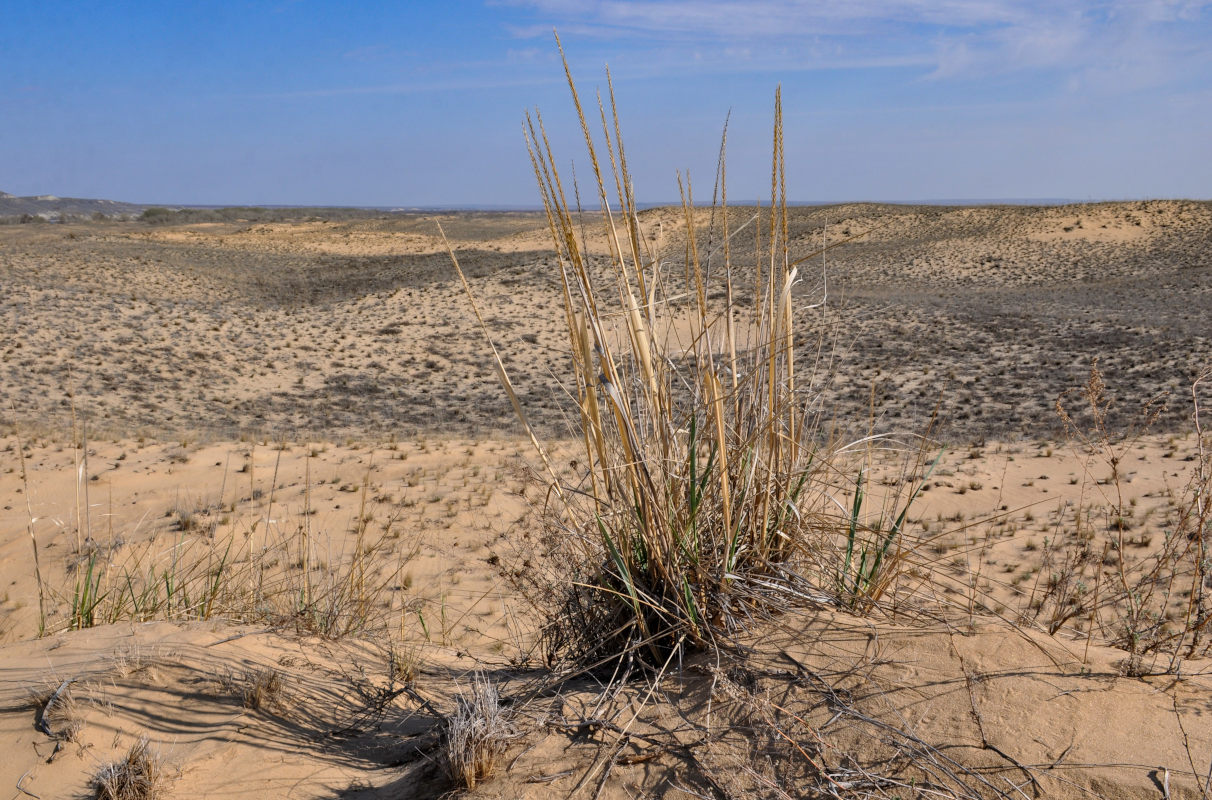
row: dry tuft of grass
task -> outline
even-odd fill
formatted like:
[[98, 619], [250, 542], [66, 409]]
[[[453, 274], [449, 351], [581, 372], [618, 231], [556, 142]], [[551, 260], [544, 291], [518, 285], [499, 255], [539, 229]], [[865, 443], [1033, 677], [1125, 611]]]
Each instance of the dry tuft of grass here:
[[505, 710], [500, 704], [496, 688], [482, 672], [475, 672], [469, 689], [457, 698], [455, 711], [447, 717], [444, 744], [446, 767], [451, 778], [461, 786], [472, 790], [479, 783], [490, 777], [509, 742], [517, 735]]
[[285, 700], [285, 682], [281, 673], [272, 667], [268, 667], [239, 674], [226, 676], [222, 682], [224, 688], [239, 697], [243, 707], [252, 710], [271, 709], [282, 705]]
[[92, 783], [95, 800], [154, 800], [163, 796], [167, 780], [167, 775], [160, 756], [151, 749], [147, 738], [143, 737], [133, 744], [123, 759], [102, 767], [94, 777]]

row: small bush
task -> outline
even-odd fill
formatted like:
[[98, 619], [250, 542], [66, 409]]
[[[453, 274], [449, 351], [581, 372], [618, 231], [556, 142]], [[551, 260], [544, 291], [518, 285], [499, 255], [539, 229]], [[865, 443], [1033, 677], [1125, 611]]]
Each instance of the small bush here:
[[139, 216], [140, 221], [150, 224], [167, 224], [176, 221], [177, 213], [171, 209], [163, 207], [155, 207], [154, 206], [145, 209]]

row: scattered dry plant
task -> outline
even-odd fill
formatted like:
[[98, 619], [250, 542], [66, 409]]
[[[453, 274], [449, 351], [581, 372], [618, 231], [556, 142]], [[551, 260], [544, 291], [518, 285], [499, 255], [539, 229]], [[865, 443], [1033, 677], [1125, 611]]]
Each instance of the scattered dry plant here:
[[224, 689], [238, 697], [243, 707], [252, 710], [271, 710], [282, 705], [285, 701], [285, 683], [282, 673], [271, 667], [226, 675], [220, 682]]
[[[355, 540], [328, 552], [324, 563], [316, 563], [317, 537], [265, 526], [263, 517], [245, 529], [238, 520], [212, 537], [179, 530], [169, 546], [157, 546], [154, 538], [144, 545], [128, 545], [119, 559], [119, 547], [90, 547], [76, 570], [67, 592], [49, 594], [69, 611], [58, 628], [80, 629], [123, 620], [222, 620], [292, 626], [331, 639], [362, 632], [398, 630], [409, 610], [407, 598], [395, 597], [394, 588], [412, 551], [389, 533], [371, 537], [362, 523]], [[298, 526], [302, 532], [311, 522], [306, 518]]]
[[[1086, 384], [1077, 394], [1085, 406], [1080, 413], [1065, 406], [1066, 395], [1057, 400], [1057, 410], [1069, 429], [1076, 445], [1108, 473], [1095, 479], [1088, 467], [1087, 475], [1105, 495], [1105, 518], [1098, 526], [1080, 502], [1074, 517], [1071, 538], [1051, 542], [1042, 572], [1047, 574], [1044, 584], [1033, 591], [1028, 615], [1032, 620], [1044, 616], [1050, 633], [1058, 632], [1072, 619], [1088, 620], [1091, 633], [1096, 626], [1110, 642], [1128, 651], [1127, 669], [1131, 672], [1145, 671], [1144, 656], [1161, 655], [1165, 672], [1177, 669], [1182, 659], [1209, 654], [1207, 635], [1212, 616], [1209, 606], [1209, 538], [1212, 534], [1212, 509], [1208, 503], [1212, 487], [1212, 438], [1201, 424], [1201, 397], [1212, 370], [1205, 370], [1193, 383], [1191, 391], [1196, 448], [1194, 463], [1173, 513], [1160, 520], [1161, 531], [1144, 530], [1132, 536], [1128, 532], [1135, 524], [1130, 503], [1125, 501], [1125, 478], [1121, 465], [1134, 438], [1132, 433], [1121, 435], [1109, 429], [1107, 421], [1113, 402], [1095, 361]], [[1145, 405], [1143, 430], [1157, 412], [1154, 405]], [[1157, 538], [1161, 546], [1149, 548], [1143, 545]], [[1147, 520], [1141, 526], [1153, 526], [1159, 521]], [[1096, 530], [1106, 531], [1099, 543]], [[1134, 544], [1144, 551], [1134, 556]]]

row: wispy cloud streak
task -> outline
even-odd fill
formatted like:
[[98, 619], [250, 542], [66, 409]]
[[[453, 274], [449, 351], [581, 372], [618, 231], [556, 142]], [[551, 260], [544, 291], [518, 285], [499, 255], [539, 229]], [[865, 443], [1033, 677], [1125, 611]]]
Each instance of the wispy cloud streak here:
[[726, 53], [737, 62], [749, 59], [766, 62], [771, 69], [824, 67], [833, 62], [849, 67], [883, 67], [891, 60], [920, 67], [923, 74], [935, 79], [969, 79], [1043, 71], [1063, 72], [1067, 85], [1108, 89], [1162, 84], [1188, 76], [1191, 70], [1207, 66], [1212, 48], [1212, 0], [954, 0], [820, 0], [810, 3], [793, 0], [597, 0], [500, 0], [532, 21], [516, 24], [511, 31], [520, 38], [549, 35], [552, 25], [639, 55], [707, 54], [721, 57]]

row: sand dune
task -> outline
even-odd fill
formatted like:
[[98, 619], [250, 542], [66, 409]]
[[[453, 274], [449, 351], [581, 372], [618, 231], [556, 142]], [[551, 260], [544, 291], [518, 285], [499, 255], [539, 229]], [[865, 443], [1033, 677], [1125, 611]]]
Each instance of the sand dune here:
[[[974, 797], [1206, 797], [1212, 753], [1212, 666], [1206, 651], [1175, 666], [1159, 649], [1129, 660], [1115, 608], [1069, 613], [1151, 567], [1180, 522], [1202, 455], [1192, 426], [1191, 379], [1212, 362], [1212, 208], [1207, 203], [1156, 201], [1040, 208], [853, 205], [792, 209], [792, 240], [802, 253], [865, 231], [866, 235], [801, 265], [803, 306], [828, 282], [829, 308], [801, 311], [803, 375], [818, 385], [817, 408], [846, 436], [891, 432], [869, 451], [872, 487], [892, 486], [937, 407], [929, 458], [941, 452], [906, 523], [903, 584], [925, 600], [858, 617], [825, 605], [762, 622], [735, 651], [678, 664], [657, 693], [636, 682], [604, 695], [592, 677], [558, 683], [544, 663], [534, 608], [517, 592], [517, 578], [543, 562], [547, 495], [431, 217], [154, 227], [137, 223], [0, 227], [0, 421], [0, 744], [0, 782], [17, 796], [84, 797], [96, 772], [146, 736], [164, 767], [169, 797], [438, 797], [452, 789], [440, 766], [441, 724], [480, 669], [509, 701], [511, 735], [498, 773], [470, 793], [487, 797], [791, 797], [824, 774], [848, 796], [911, 791], [871, 776], [940, 786], [960, 772]], [[562, 310], [543, 216], [469, 213], [440, 219], [485, 309], [487, 324], [559, 469], [576, 476]], [[1096, 360], [1112, 395], [1107, 443], [1066, 437], [1058, 396], [1083, 431], [1092, 423], [1079, 392]], [[680, 211], [644, 211], [653, 246], [673, 265], [683, 245]], [[1192, 600], [1177, 590], [1152, 605], [1159, 631]], [[595, 233], [590, 251], [603, 258], [608, 243]], [[734, 230], [754, 211], [731, 210]]]
[[[182, 229], [92, 226], [7, 226], [2, 266], [6, 288], [0, 315], [12, 336], [0, 352], [1, 401], [20, 422], [62, 430], [69, 426], [71, 404], [98, 429], [113, 433], [232, 438], [243, 432], [306, 438], [411, 436], [434, 425], [473, 434], [514, 429], [512, 413], [499, 392], [481, 339], [430, 218], [333, 223], [199, 225]], [[1190, 411], [1184, 398], [1195, 368], [1212, 354], [1206, 320], [1212, 316], [1206, 237], [1212, 214], [1206, 203], [1153, 202], [1043, 208], [926, 208], [860, 205], [793, 210], [793, 237], [808, 252], [823, 240], [872, 231], [826, 256], [832, 312], [805, 321], [805, 338], [827, 331], [831, 348], [812, 367], [824, 378], [822, 404], [838, 419], [880, 418], [881, 426], [919, 429], [941, 399], [948, 439], [1056, 437], [1062, 431], [1052, 407], [1057, 394], [1083, 382], [1094, 357], [1121, 398], [1115, 422], [1127, 426], [1141, 403], [1158, 396], [1170, 398], [1159, 424], [1170, 430], [1186, 427]], [[565, 377], [555, 274], [541, 220], [532, 215], [478, 215], [447, 227], [490, 312], [488, 321], [538, 422], [559, 434], [569, 405], [553, 379]], [[659, 245], [672, 256], [680, 250], [676, 215], [645, 212], [662, 225]], [[801, 266], [805, 296], [820, 289], [817, 261]], [[734, 208], [735, 227], [752, 213]]]

